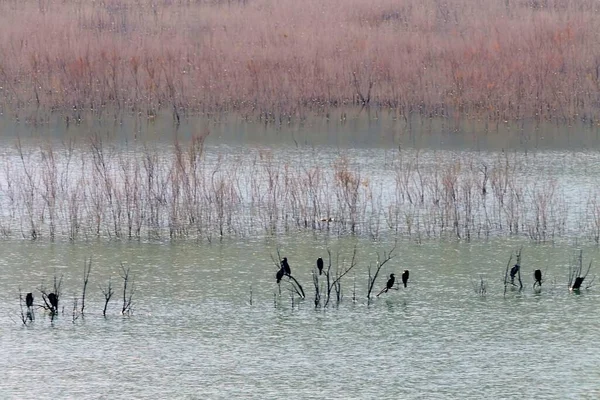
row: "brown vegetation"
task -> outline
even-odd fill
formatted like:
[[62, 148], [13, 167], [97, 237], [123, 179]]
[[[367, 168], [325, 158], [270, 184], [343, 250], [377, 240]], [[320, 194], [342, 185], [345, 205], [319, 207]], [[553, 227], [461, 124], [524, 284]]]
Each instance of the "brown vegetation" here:
[[600, 7], [596, 0], [398, 0], [304, 0], [226, 0], [200, 1], [133, 0], [79, 1], [24, 0], [0, 2], [0, 100], [5, 112], [37, 108], [46, 111], [60, 110], [78, 114], [83, 110], [140, 112], [153, 117], [160, 109], [170, 109], [177, 120], [182, 112], [236, 112], [268, 118], [297, 116], [309, 111], [326, 111], [334, 107], [361, 104], [393, 108], [405, 116], [410, 113], [462, 117], [481, 117], [507, 121], [524, 118], [595, 121], [600, 115]]
[[532, 169], [531, 158], [523, 153], [499, 153], [495, 155], [423, 153], [398, 150], [386, 157], [385, 164], [372, 170], [340, 153], [330, 158], [313, 159], [304, 152], [299, 159], [284, 159], [269, 150], [248, 150], [242, 155], [205, 151], [203, 136], [187, 142], [153, 148], [147, 146], [117, 147], [94, 135], [84, 144], [21, 146], [6, 149], [0, 160], [0, 233], [5, 236], [20, 236], [33, 239], [88, 239], [92, 237], [158, 239], [192, 238], [198, 240], [217, 240], [221, 238], [284, 234], [295, 231], [323, 231], [335, 234], [358, 234], [376, 238], [388, 234], [418, 239], [453, 237], [466, 240], [501, 235], [523, 235], [534, 241], [545, 241], [565, 235], [587, 236], [597, 241], [600, 233], [596, 192], [591, 188], [572, 193], [568, 181], [555, 179], [551, 173]]

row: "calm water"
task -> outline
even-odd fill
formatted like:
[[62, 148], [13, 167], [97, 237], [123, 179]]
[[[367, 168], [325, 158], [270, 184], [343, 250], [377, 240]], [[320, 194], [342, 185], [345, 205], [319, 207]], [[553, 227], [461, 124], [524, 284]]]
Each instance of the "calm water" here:
[[[393, 242], [373, 242], [364, 237], [331, 237], [321, 234], [294, 233], [274, 239], [229, 239], [210, 243], [193, 241], [161, 242], [95, 240], [72, 243], [7, 239], [0, 241], [0, 399], [43, 398], [186, 398], [191, 399], [246, 398], [351, 398], [478, 399], [483, 398], [600, 399], [600, 321], [598, 314], [600, 295], [595, 286], [576, 295], [567, 290], [568, 268], [579, 248], [584, 248], [584, 262], [600, 260], [599, 249], [574, 235], [554, 244], [533, 244], [522, 238], [496, 238], [468, 243], [451, 240], [399, 241], [395, 256], [383, 269], [375, 287], [382, 288], [388, 275], [411, 269], [409, 288], [391, 292], [366, 302], [367, 268], [377, 262], [377, 252], [389, 251]], [[213, 149], [252, 149], [275, 146], [281, 156], [303, 158], [303, 152], [323, 151], [328, 158], [342, 147], [367, 167], [375, 168], [385, 151], [399, 145], [389, 120], [332, 127], [330, 136], [326, 126], [273, 139], [277, 131], [218, 126], [221, 133], [211, 138]], [[581, 192], [594, 184], [593, 172], [599, 165], [592, 134], [571, 145], [560, 140], [532, 148], [531, 173], [552, 167], [561, 180]], [[358, 247], [357, 267], [342, 280], [344, 298], [338, 306], [334, 300], [327, 309], [314, 309], [311, 272], [317, 256], [326, 257], [327, 247], [340, 252], [340, 263], [348, 264], [354, 244]], [[420, 136], [401, 136], [404, 145], [449, 152], [460, 155], [463, 150], [493, 153], [524, 141], [513, 136], [468, 141], [468, 133], [455, 136], [433, 129]], [[18, 293], [33, 291], [38, 303], [40, 284], [50, 285], [53, 276], [64, 276], [61, 304], [65, 311], [53, 321], [39, 309], [35, 321], [26, 327], [20, 322]], [[308, 297], [303, 301], [291, 296], [285, 281], [279, 296], [272, 259], [278, 247], [289, 258], [293, 274], [303, 285]], [[510, 254], [522, 246], [524, 290], [503, 292], [503, 275]], [[133, 316], [120, 316], [120, 262], [131, 267], [135, 283]], [[93, 257], [85, 317], [72, 321], [73, 296], [79, 296], [85, 257]], [[98, 285], [105, 285], [110, 277], [117, 290], [105, 319], [102, 315], [103, 297]], [[545, 280], [541, 293], [532, 292], [532, 272], [537, 268], [544, 270]], [[487, 295], [479, 296], [474, 289], [482, 277], [487, 284]], [[2, 132], [7, 144], [21, 128], [12, 127]], [[126, 136], [114, 140], [129, 141], [132, 129], [120, 127]], [[75, 134], [49, 130], [58, 138]], [[172, 140], [147, 135], [146, 140]], [[600, 273], [594, 264], [589, 277]], [[382, 133], [371, 141], [369, 132]], [[356, 301], [351, 300], [356, 286]]]

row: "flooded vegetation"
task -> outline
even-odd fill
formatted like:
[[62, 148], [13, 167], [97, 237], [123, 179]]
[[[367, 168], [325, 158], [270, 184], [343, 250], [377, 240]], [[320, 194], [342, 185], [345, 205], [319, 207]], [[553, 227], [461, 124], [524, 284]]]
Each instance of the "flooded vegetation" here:
[[[600, 167], [595, 130], [555, 126], [528, 130], [500, 125], [488, 130], [467, 124], [458, 127], [453, 121], [401, 121], [389, 115], [348, 110], [346, 121], [315, 118], [298, 125], [264, 124], [237, 119], [187, 119], [176, 125], [168, 117], [140, 124], [127, 118], [109, 123], [90, 118], [71, 125], [5, 122], [0, 161], [0, 253], [1, 347], [5, 353], [0, 369], [9, 378], [0, 391], [15, 397], [72, 394], [88, 398], [99, 392], [118, 398], [153, 396], [157, 393], [147, 381], [160, 382], [167, 396], [250, 397], [319, 396], [324, 393], [346, 397], [422, 398], [423, 393], [443, 393], [445, 397], [478, 398], [485, 383], [490, 397], [538, 396], [530, 382], [554, 382], [567, 375], [545, 398], [595, 394], [594, 375], [584, 366], [599, 362], [589, 346], [600, 326], [590, 317], [600, 303], [595, 286], [598, 252], [597, 171]], [[374, 385], [354, 385], [365, 372], [373, 376]], [[292, 389], [280, 379], [302, 381]], [[379, 385], [396, 387], [382, 396]], [[447, 376], [459, 373], [465, 380], [449, 380]], [[499, 364], [500, 372], [481, 374]], [[37, 365], [24, 372], [23, 361]]]
[[600, 325], [593, 316], [600, 305], [596, 284], [600, 237], [600, 178], [598, 5], [592, 0], [574, 1], [359, 0], [135, 1], [63, 2], [29, 0], [0, 2], [0, 350], [0, 398], [462, 398], [599, 398], [598, 352], [593, 351]]
[[227, 238], [269, 237], [305, 231], [326, 232], [336, 235], [359, 235], [376, 239], [395, 236], [418, 241], [437, 238], [480, 239], [501, 236], [513, 236], [537, 242], [573, 237], [599, 242], [600, 238], [600, 206], [597, 179], [599, 156], [593, 152], [575, 155], [519, 150], [484, 151], [404, 148], [372, 149], [341, 149], [305, 146], [233, 147], [229, 144], [213, 145], [205, 143], [207, 134], [175, 135], [158, 143], [146, 140], [118, 143], [101, 133], [57, 143], [50, 140], [10, 141], [4, 149], [0, 165], [0, 232], [3, 236], [40, 240], [109, 238], [146, 240], [190, 239], [210, 242]]

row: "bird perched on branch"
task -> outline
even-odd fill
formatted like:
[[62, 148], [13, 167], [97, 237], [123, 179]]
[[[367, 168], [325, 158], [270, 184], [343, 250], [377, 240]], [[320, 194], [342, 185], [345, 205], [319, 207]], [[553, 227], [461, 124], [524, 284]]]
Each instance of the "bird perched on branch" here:
[[276, 279], [278, 284], [279, 284], [284, 275], [284, 271], [283, 268], [280, 268], [276, 274]]
[[536, 284], [540, 286], [541, 288], [542, 282], [542, 273], [540, 269], [536, 269], [534, 272], [534, 278], [535, 282], [534, 283], [534, 288]]
[[285, 275], [291, 276], [291, 269], [289, 265], [286, 257], [284, 257], [281, 262], [281, 267]]
[[395, 277], [393, 273], [392, 273], [386, 284], [386, 287], [381, 290], [377, 296], [378, 296], [383, 293], [386, 292], [394, 286], [395, 282]]
[[26, 298], [26, 306], [29, 308], [31, 308], [33, 305], [34, 298], [32, 294], [33, 293], [27, 293]]
[[409, 278], [409, 270], [405, 270], [401, 276], [403, 284], [405, 288], [407, 287], [407, 283]]
[[324, 265], [323, 259], [320, 256], [317, 260], [317, 267], [319, 271], [319, 275], [322, 275], [322, 273]]
[[57, 311], [58, 309], [58, 297], [55, 293], [52, 293], [48, 294], [48, 299], [52, 308], [53, 308], [53, 311]]
[[519, 264], [516, 264], [511, 268], [510, 272], [511, 284], [514, 284], [514, 279], [517, 274], [518, 273], [520, 269], [520, 265]]

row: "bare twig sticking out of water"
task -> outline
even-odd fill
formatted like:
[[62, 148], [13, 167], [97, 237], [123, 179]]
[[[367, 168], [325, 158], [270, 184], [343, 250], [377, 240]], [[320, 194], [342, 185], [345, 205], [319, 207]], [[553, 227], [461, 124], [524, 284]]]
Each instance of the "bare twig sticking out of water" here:
[[371, 299], [371, 294], [375, 284], [377, 278], [383, 266], [394, 257], [393, 253], [395, 250], [397, 245], [397, 241], [393, 247], [390, 251], [386, 253], [384, 249], [382, 256], [378, 251], [377, 258], [377, 262], [374, 274], [372, 274], [372, 267], [373, 266], [369, 265], [368, 270], [368, 284], [367, 299]]
[[83, 280], [83, 286], [80, 312], [83, 317], [84, 314], [85, 303], [86, 291], [92, 264], [92, 259], [90, 258], [89, 260], [85, 259], [84, 261]]
[[131, 313], [132, 303], [132, 299], [134, 292], [134, 283], [132, 278], [130, 274], [130, 267], [125, 267], [121, 262], [121, 270], [120, 275], [123, 280], [123, 303], [121, 312], [123, 315]]
[[356, 294], [356, 275], [354, 272], [353, 287], [353, 294], [352, 299], [354, 303], [357, 301]]
[[355, 244], [353, 251], [352, 257], [350, 265], [344, 270], [340, 267], [339, 262], [339, 251], [336, 258], [336, 272], [335, 277], [331, 278], [331, 267], [332, 261], [331, 252], [328, 248], [329, 264], [326, 272], [327, 284], [327, 298], [324, 305], [326, 308], [330, 302], [332, 289], [335, 288], [337, 301], [339, 303], [341, 300], [341, 282], [342, 278], [346, 275], [357, 265], [356, 260], [357, 251], [357, 247]]
[[73, 297], [73, 301], [72, 318], [72, 322], [75, 323], [75, 321], [79, 318], [80, 314], [78, 308], [78, 299], [76, 294], [74, 294]]
[[318, 276], [320, 275], [315, 271], [317, 270], [313, 270], [312, 273], [313, 283], [315, 290], [315, 298], [314, 300], [315, 308], [319, 308], [321, 301], [321, 290]]
[[253, 305], [253, 292], [252, 285], [250, 285], [250, 290], [249, 301], [249, 305]]
[[105, 301], [103, 309], [103, 316], [106, 317], [106, 312], [108, 304], [111, 298], [114, 293], [111, 282], [111, 281], [110, 277], [107, 286], [105, 287], [100, 286], [100, 289], [104, 295]]
[[22, 193], [26, 208], [30, 227], [29, 235], [32, 240], [38, 239], [38, 229], [35, 220], [34, 209], [35, 211], [35, 204], [36, 184], [35, 179], [36, 177], [33, 172], [33, 168], [28, 168], [22, 146], [19, 136], [16, 146], [21, 161], [26, 180], [26, 184], [21, 187]]
[[509, 271], [510, 267], [513, 256], [512, 252], [511, 254], [507, 263], [507, 264], [504, 277], [504, 296], [506, 295], [507, 287], [509, 280], [508, 281]]
[[482, 275], [480, 275], [480, 279], [478, 287], [476, 287], [476, 292], [482, 297], [486, 295], [487, 291], [487, 285]]

